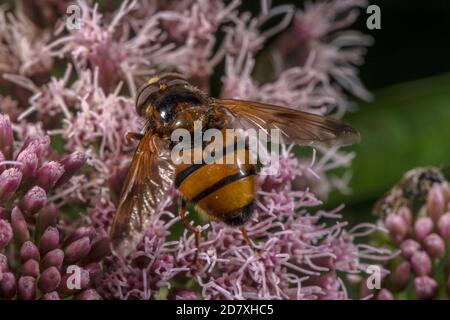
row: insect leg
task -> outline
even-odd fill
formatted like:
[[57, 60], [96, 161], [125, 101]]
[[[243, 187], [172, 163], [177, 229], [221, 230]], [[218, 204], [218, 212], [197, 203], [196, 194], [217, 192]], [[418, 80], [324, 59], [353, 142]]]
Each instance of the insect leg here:
[[181, 220], [187, 229], [194, 233], [195, 235], [195, 241], [197, 250], [195, 254], [194, 261], [195, 264], [197, 262], [198, 254], [199, 250], [200, 252], [201, 236], [201, 231], [202, 231], [200, 226], [195, 227], [191, 225], [191, 223], [187, 220], [186, 213], [187, 202], [185, 199], [181, 199], [180, 210], [179, 208], [179, 213]]
[[247, 231], [244, 226], [240, 226], [240, 230], [244, 240], [247, 244], [250, 247], [255, 251], [259, 253], [261, 250], [256, 247], [249, 237]]

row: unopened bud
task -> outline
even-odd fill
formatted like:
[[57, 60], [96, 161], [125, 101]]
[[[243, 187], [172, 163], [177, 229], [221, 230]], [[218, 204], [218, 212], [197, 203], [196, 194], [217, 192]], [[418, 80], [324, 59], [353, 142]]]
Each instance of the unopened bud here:
[[63, 166], [64, 172], [63, 174], [57, 182], [56, 187], [61, 185], [65, 183], [83, 166], [86, 161], [86, 157], [80, 152], [74, 152], [60, 161], [60, 164]]
[[55, 267], [50, 267], [42, 272], [41, 276], [38, 283], [39, 287], [44, 293], [48, 293], [53, 291], [57, 289], [59, 285], [61, 280], [61, 276], [59, 270]]
[[71, 263], [75, 262], [85, 257], [89, 254], [91, 247], [90, 239], [88, 237], [84, 237], [71, 243], [64, 249], [66, 262]]
[[40, 270], [39, 269], [39, 263], [35, 260], [31, 259], [22, 264], [21, 269], [21, 275], [24, 276], [29, 276], [35, 278], [37, 278], [39, 275]]
[[17, 287], [16, 280], [14, 274], [10, 272], [3, 273], [2, 278], [0, 282], [0, 292], [2, 297], [6, 299], [10, 299], [14, 297], [16, 294]]
[[43, 268], [48, 268], [52, 266], [56, 267], [58, 269], [62, 267], [64, 259], [64, 252], [60, 249], [55, 249], [45, 254], [45, 255], [42, 261], [42, 264]]
[[429, 217], [421, 217], [417, 219], [415, 224], [414, 227], [416, 238], [422, 241], [425, 237], [433, 231], [433, 222], [431, 218]]
[[414, 286], [416, 294], [419, 299], [424, 300], [432, 299], [437, 296], [438, 289], [438, 285], [436, 281], [432, 278], [428, 276], [420, 276], [422, 277], [417, 277], [414, 281]]
[[36, 183], [45, 190], [47, 191], [55, 187], [56, 183], [60, 179], [64, 172], [63, 166], [57, 162], [52, 161], [45, 164], [40, 168], [38, 170], [36, 174]]
[[58, 211], [56, 207], [53, 203], [50, 203], [42, 209], [39, 213], [38, 218], [37, 233], [39, 236], [42, 235], [45, 230], [50, 226], [54, 227], [57, 225], [58, 217]]
[[59, 233], [58, 229], [54, 227], [48, 227], [41, 237], [39, 246], [40, 250], [41, 253], [44, 254], [50, 251], [59, 247], [59, 239], [60, 241]]
[[426, 252], [420, 251], [415, 253], [414, 253], [412, 257], [411, 258], [411, 264], [414, 271], [418, 276], [422, 276], [430, 274], [432, 270], [432, 263], [430, 258]]
[[445, 198], [440, 184], [434, 184], [430, 190], [427, 197], [427, 213], [433, 220], [434, 221], [438, 221], [439, 218], [443, 213], [445, 209]]
[[30, 239], [29, 231], [28, 229], [28, 225], [22, 213], [18, 207], [14, 207], [11, 214], [11, 224], [14, 232], [14, 236], [17, 241], [21, 244]]
[[439, 233], [444, 239], [449, 240], [450, 240], [450, 212], [448, 212], [441, 216], [441, 217], [438, 222], [438, 227]]
[[391, 280], [395, 289], [399, 291], [404, 289], [407, 285], [408, 284], [411, 273], [411, 266], [409, 262], [407, 261], [402, 261], [394, 270], [391, 276]]
[[22, 263], [23, 263], [31, 259], [38, 261], [39, 261], [40, 257], [39, 251], [35, 244], [31, 241], [27, 241], [23, 243], [23, 244], [20, 251], [20, 259]]
[[33, 177], [36, 173], [38, 167], [39, 161], [38, 157], [34, 151], [29, 149], [24, 149], [24, 150], [20, 152], [17, 156], [16, 161], [21, 163], [21, 171], [25, 177]]
[[396, 242], [399, 242], [403, 240], [407, 233], [407, 227], [406, 223], [402, 217], [396, 214], [390, 214], [386, 219], [386, 227], [393, 238]]
[[439, 258], [443, 256], [445, 252], [445, 244], [443, 240], [438, 234], [434, 233], [433, 233], [429, 235], [424, 239], [424, 243], [426, 250], [430, 256], [434, 259]]
[[15, 193], [19, 187], [21, 183], [22, 179], [22, 173], [16, 168], [11, 168], [3, 171], [0, 175], [0, 203], [5, 202], [11, 198]]
[[0, 114], [0, 151], [5, 155], [6, 159], [10, 159], [12, 158], [13, 148], [13, 135], [12, 126], [10, 121], [9, 116]]
[[35, 214], [43, 208], [47, 200], [46, 194], [45, 190], [37, 186], [35, 186], [26, 192], [22, 198], [19, 205], [23, 212], [29, 215]]
[[18, 282], [17, 287], [18, 298], [22, 300], [34, 300], [36, 296], [36, 279], [30, 276], [23, 276], [21, 277], [20, 277]]

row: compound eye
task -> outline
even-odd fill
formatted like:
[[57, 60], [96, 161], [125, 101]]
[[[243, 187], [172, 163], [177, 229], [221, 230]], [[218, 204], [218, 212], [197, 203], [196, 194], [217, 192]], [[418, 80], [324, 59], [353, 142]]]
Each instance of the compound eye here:
[[159, 91], [159, 86], [153, 83], [151, 84], [146, 83], [139, 89], [138, 94], [136, 100], [136, 110], [137, 114], [141, 116], [145, 116], [147, 111], [147, 106], [150, 102], [150, 99], [151, 95]]

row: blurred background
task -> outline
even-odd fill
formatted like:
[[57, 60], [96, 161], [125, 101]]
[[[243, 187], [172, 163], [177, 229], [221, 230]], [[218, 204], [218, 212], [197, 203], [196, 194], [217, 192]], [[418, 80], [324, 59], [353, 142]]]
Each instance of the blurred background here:
[[[330, 209], [342, 203], [346, 204], [345, 212], [353, 222], [372, 220], [371, 213], [372, 207], [376, 200], [402, 177], [405, 172], [415, 167], [432, 165], [445, 167], [450, 163], [450, 2], [446, 0], [373, 0], [369, 3], [378, 5], [381, 9], [381, 30], [368, 30], [366, 26], [367, 14], [363, 12], [354, 28], [374, 37], [375, 44], [369, 48], [365, 63], [360, 69], [362, 81], [375, 97], [371, 103], [358, 102], [358, 110], [352, 114], [348, 113], [344, 119], [360, 130], [362, 137], [361, 144], [351, 147], [357, 154], [352, 166], [353, 175], [350, 185], [352, 193], [348, 195], [333, 193], [325, 206]], [[274, 1], [274, 3], [292, 3], [292, 1]], [[299, 1], [295, 4], [300, 5], [304, 1]]]

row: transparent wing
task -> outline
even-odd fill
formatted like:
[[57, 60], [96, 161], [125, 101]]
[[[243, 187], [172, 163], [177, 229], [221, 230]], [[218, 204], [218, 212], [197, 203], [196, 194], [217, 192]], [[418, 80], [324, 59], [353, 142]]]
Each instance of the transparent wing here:
[[111, 230], [111, 237], [113, 246], [118, 254], [125, 256], [135, 249], [137, 244], [141, 240], [143, 233], [150, 224], [152, 215], [158, 212], [160, 203], [163, 203], [167, 196], [169, 190], [173, 183], [174, 175], [174, 167], [170, 159], [170, 154], [163, 141], [148, 131], [141, 140], [134, 155], [130, 168], [123, 187], [121, 196]]
[[241, 100], [229, 99], [215, 99], [212, 104], [217, 107], [224, 107], [230, 114], [234, 125], [243, 129], [254, 128], [263, 130], [270, 136], [270, 129], [279, 129], [284, 143], [293, 143], [301, 145], [339, 145], [343, 146], [352, 144], [358, 142], [360, 138], [359, 132], [349, 125], [337, 120], [326, 117], [273, 105]]

